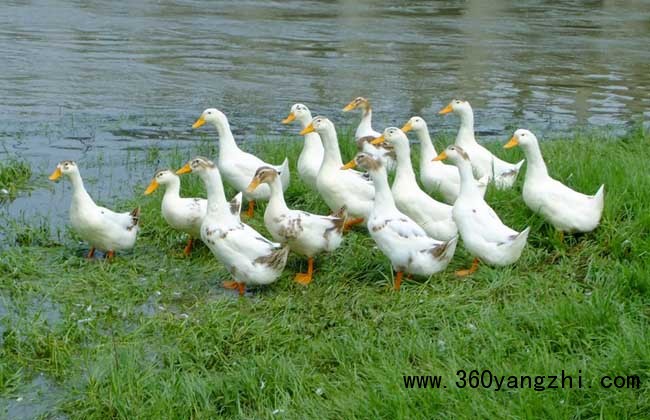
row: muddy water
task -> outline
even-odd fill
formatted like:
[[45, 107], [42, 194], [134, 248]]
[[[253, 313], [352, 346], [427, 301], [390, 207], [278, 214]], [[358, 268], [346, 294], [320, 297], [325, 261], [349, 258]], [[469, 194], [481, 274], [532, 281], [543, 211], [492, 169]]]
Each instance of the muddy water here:
[[[68, 0], [5, 0], [0, 17], [0, 160], [17, 156], [31, 160], [37, 172], [48, 173], [59, 159], [74, 159], [88, 163], [95, 190], [106, 202], [147, 182], [124, 170], [125, 156], [141, 148], [191, 144], [197, 137], [188, 127], [202, 109], [212, 105], [227, 111], [237, 138], [250, 138], [259, 130], [271, 135], [295, 133], [279, 123], [292, 103], [301, 101], [340, 124], [354, 123], [356, 117], [339, 111], [351, 98], [362, 94], [373, 99], [375, 127], [401, 123], [415, 113], [428, 119], [433, 130], [451, 130], [457, 122], [454, 118], [440, 118], [434, 113], [454, 96], [470, 99], [476, 111], [477, 129], [482, 137], [506, 138], [515, 126], [525, 126], [540, 132], [567, 130], [577, 126], [626, 128], [630, 123], [650, 119], [650, 2], [646, 0], [581, 2], [503, 1], [470, 0], [465, 2], [391, 1], [255, 1], [215, 2], [204, 0], [119, 2]], [[0, 208], [0, 212], [15, 217], [52, 216], [44, 204], [56, 200], [67, 204], [70, 195], [59, 188], [38, 190]], [[91, 166], [101, 158], [109, 167]]]

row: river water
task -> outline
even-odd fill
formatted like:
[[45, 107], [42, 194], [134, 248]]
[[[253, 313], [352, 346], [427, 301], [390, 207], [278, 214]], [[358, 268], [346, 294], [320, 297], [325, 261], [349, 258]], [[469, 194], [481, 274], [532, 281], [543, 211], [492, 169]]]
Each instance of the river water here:
[[[28, 159], [38, 172], [48, 173], [61, 158], [95, 162], [98, 155], [109, 157], [112, 169], [96, 168], [88, 175], [97, 181], [98, 193], [108, 201], [126, 188], [146, 183], [128, 174], [120, 163], [129, 152], [153, 145], [163, 148], [199, 138], [189, 127], [202, 110], [211, 105], [227, 112], [237, 139], [254, 138], [255, 133], [295, 135], [295, 128], [279, 124], [293, 102], [302, 102], [341, 125], [355, 124], [358, 117], [340, 111], [350, 99], [363, 94], [373, 101], [375, 128], [401, 124], [414, 113], [426, 118], [432, 131], [454, 130], [458, 119], [437, 117], [436, 112], [455, 96], [469, 100], [475, 109], [478, 136], [506, 139], [515, 127], [526, 127], [541, 133], [587, 127], [621, 129], [650, 118], [650, 0], [611, 1], [500, 1], [469, 0], [462, 2], [398, 1], [209, 1], [205, 0], [116, 2], [94, 0], [3, 0], [0, 16], [0, 161], [14, 157]], [[45, 214], [42, 203], [66, 198], [63, 188], [34, 190], [2, 208], [10, 214]]]

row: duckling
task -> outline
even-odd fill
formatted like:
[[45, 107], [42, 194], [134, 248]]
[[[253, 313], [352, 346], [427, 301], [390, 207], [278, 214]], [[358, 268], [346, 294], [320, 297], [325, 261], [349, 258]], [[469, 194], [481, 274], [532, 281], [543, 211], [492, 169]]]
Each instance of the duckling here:
[[254, 205], [256, 200], [268, 201], [270, 194], [270, 189], [265, 185], [258, 189], [253, 193], [245, 193], [246, 189], [250, 180], [259, 166], [274, 166], [281, 174], [281, 178], [285, 191], [289, 184], [290, 178], [288, 159], [285, 159], [282, 165], [276, 166], [267, 163], [252, 154], [242, 151], [236, 143], [232, 134], [227, 117], [219, 110], [212, 108], [207, 108], [192, 126], [195, 130], [207, 123], [212, 123], [219, 133], [219, 149], [218, 163], [221, 173], [228, 184], [236, 190], [243, 193], [244, 198], [249, 202], [247, 216], [252, 217], [254, 213]]
[[52, 181], [56, 181], [63, 175], [71, 181], [73, 191], [69, 214], [72, 229], [84, 240], [91, 244], [87, 257], [89, 259], [93, 258], [96, 248], [105, 253], [108, 260], [113, 260], [116, 251], [130, 250], [134, 247], [139, 230], [140, 208], [135, 208], [131, 212], [117, 213], [107, 208], [98, 206], [85, 189], [77, 164], [70, 160], [64, 160], [59, 163], [54, 171], [48, 178]]
[[207, 210], [200, 228], [201, 239], [232, 276], [234, 281], [223, 282], [225, 288], [238, 288], [240, 296], [244, 295], [247, 285], [267, 285], [276, 281], [281, 274], [286, 264], [289, 248], [283, 245], [269, 241], [251, 227], [241, 222], [238, 207], [229, 205], [226, 199], [219, 169], [213, 162], [206, 158], [198, 156], [191, 160], [175, 173], [179, 175], [192, 172], [197, 174], [206, 185], [208, 200]]
[[265, 225], [275, 241], [288, 244], [289, 248], [293, 251], [308, 258], [308, 269], [306, 273], [296, 273], [295, 281], [304, 285], [311, 283], [313, 275], [313, 257], [323, 252], [330, 252], [338, 248], [342, 241], [342, 236], [345, 219], [337, 215], [333, 216], [322, 216], [302, 211], [289, 209], [286, 205], [278, 172], [273, 168], [265, 166], [259, 168], [249, 186], [247, 190], [253, 190], [262, 184], [268, 184], [271, 189], [271, 197], [265, 211], [264, 218]]
[[395, 157], [394, 152], [390, 146], [386, 144], [372, 144], [371, 141], [382, 134], [372, 129], [372, 111], [370, 101], [363, 97], [357, 97], [343, 108], [343, 112], [348, 112], [358, 108], [362, 110], [362, 118], [355, 132], [355, 139], [358, 151], [367, 153], [381, 160], [383, 165], [391, 172], [395, 166]]
[[[438, 154], [430, 137], [426, 121], [421, 116], [414, 116], [400, 129], [405, 133], [413, 130], [421, 145], [420, 152], [420, 180], [426, 191], [429, 192], [438, 191], [446, 203], [453, 204], [458, 196], [460, 189], [460, 176], [456, 167], [452, 165], [447, 165], [439, 161], [432, 161]], [[477, 181], [484, 197], [489, 178], [487, 175]]]
[[523, 187], [523, 200], [532, 211], [541, 215], [560, 232], [589, 232], [593, 230], [599, 225], [604, 206], [604, 185], [601, 185], [595, 195], [589, 196], [575, 191], [549, 176], [536, 136], [530, 131], [523, 129], [518, 129], [510, 140], [504, 147], [511, 148], [519, 145], [525, 153], [528, 165]]
[[435, 239], [447, 241], [457, 236], [458, 232], [456, 225], [452, 217], [452, 206], [439, 202], [420, 189], [411, 162], [409, 141], [403, 131], [396, 127], [385, 128], [383, 135], [372, 141], [376, 143], [387, 142], [393, 146], [397, 157], [395, 178], [391, 190], [396, 205], [399, 210], [411, 218], [431, 237]]
[[[317, 190], [316, 183], [317, 175], [323, 160], [324, 151], [320, 136], [315, 131], [304, 135], [304, 145], [297, 162], [298, 173], [302, 181], [315, 191]], [[302, 129], [306, 128], [311, 122], [313, 118], [309, 109], [303, 104], [297, 103], [292, 106], [289, 115], [281, 123], [288, 124], [296, 120], [300, 123]]]
[[312, 121], [300, 134], [304, 135], [315, 131], [320, 135], [324, 148], [324, 158], [317, 177], [317, 190], [331, 210], [336, 213], [342, 208], [345, 208], [345, 214], [351, 218], [346, 220], [345, 229], [364, 222], [372, 207], [374, 196], [374, 186], [362, 173], [355, 171], [342, 171], [341, 166], [343, 165], [336, 132], [334, 125], [329, 119], [318, 115]]
[[479, 179], [487, 175], [490, 180], [494, 182], [495, 186], [499, 189], [506, 189], [512, 187], [523, 164], [523, 160], [515, 164], [504, 161], [495, 156], [488, 150], [476, 141], [474, 133], [474, 120], [473, 111], [469, 102], [461, 100], [454, 99], [444, 108], [438, 113], [443, 114], [453, 113], [460, 116], [461, 124], [455, 141], [455, 145], [460, 146], [470, 158], [475, 176]]
[[372, 209], [368, 218], [367, 226], [371, 236], [383, 254], [389, 258], [396, 273], [394, 289], [399, 290], [401, 285], [403, 273], [428, 276], [444, 270], [453, 256], [457, 242], [457, 236], [445, 242], [430, 238], [418, 224], [406, 215], [399, 211], [395, 204], [388, 182], [386, 170], [379, 160], [363, 152], [356, 155], [355, 159], [346, 164], [343, 168], [352, 168], [358, 165], [368, 171], [375, 187], [376, 194]]
[[434, 160], [443, 160], [448, 159], [453, 164], [458, 167], [461, 179], [461, 189], [458, 197], [454, 204], [452, 214], [464, 243], [465, 247], [475, 258], [470, 269], [457, 271], [455, 275], [462, 276], [469, 275], [477, 271], [480, 260], [492, 265], [501, 266], [512, 264], [518, 260], [526, 243], [530, 228], [528, 226], [523, 232], [517, 232], [505, 225], [494, 211], [483, 199], [473, 176], [470, 158], [463, 148], [457, 145], [451, 145], [438, 155]]

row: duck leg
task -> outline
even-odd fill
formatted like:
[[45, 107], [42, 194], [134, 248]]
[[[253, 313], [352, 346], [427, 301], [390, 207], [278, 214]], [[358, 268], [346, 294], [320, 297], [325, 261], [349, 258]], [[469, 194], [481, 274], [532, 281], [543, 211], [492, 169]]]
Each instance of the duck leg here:
[[478, 258], [474, 258], [472, 265], [469, 269], [459, 270], [455, 272], [456, 276], [462, 277], [470, 275], [478, 270], [479, 260]]
[[183, 252], [185, 256], [189, 256], [192, 250], [193, 246], [193, 238], [190, 236], [188, 240], [188, 242], [185, 248], [184, 247], [184, 252]]
[[110, 262], [112, 262], [115, 256], [115, 252], [113, 250], [109, 250], [106, 254], [106, 259]]
[[230, 281], [225, 281], [221, 284], [224, 288], [234, 290], [238, 290], [239, 295], [242, 296], [244, 295], [246, 289], [246, 285], [244, 282]]
[[312, 280], [313, 270], [313, 258], [309, 256], [308, 261], [308, 269], [307, 273], [297, 273], [295, 276], [294, 280], [299, 283], [306, 286], [306, 285], [310, 284]]
[[354, 218], [352, 219], [346, 220], [346, 222], [344, 224], [344, 231], [348, 231], [351, 227], [364, 222], [364, 218]]
[[403, 274], [403, 272], [399, 271], [396, 274], [394, 285], [394, 290], [399, 291], [401, 286]]
[[249, 200], [247, 212], [246, 214], [248, 218], [252, 218], [254, 216], [254, 212], [255, 202], [256, 201], [252, 200], [250, 202]]
[[94, 258], [95, 248], [93, 247], [91, 247], [88, 252], [86, 259], [90, 260]]

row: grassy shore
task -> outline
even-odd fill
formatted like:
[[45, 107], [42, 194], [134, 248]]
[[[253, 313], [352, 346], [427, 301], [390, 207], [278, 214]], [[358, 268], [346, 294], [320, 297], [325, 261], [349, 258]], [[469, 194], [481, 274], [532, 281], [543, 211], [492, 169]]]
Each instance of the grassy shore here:
[[[278, 283], [240, 298], [219, 286], [229, 276], [204, 246], [198, 246], [190, 258], [182, 258], [183, 237], [166, 227], [159, 214], [161, 192], [145, 198], [138, 190], [119, 207], [142, 206], [142, 232], [133, 253], [119, 255], [113, 263], [83, 259], [87, 247], [69, 232], [62, 241], [53, 241], [46, 233], [7, 235], [22, 238], [21, 246], [0, 249], [0, 417], [32, 416], [82, 418], [408, 418], [457, 417], [641, 418], [650, 416], [650, 340], [648, 319], [650, 315], [650, 178], [647, 173], [649, 136], [639, 129], [617, 138], [591, 134], [543, 142], [542, 149], [552, 175], [583, 192], [595, 192], [601, 183], [606, 183], [606, 204], [602, 224], [595, 232], [559, 241], [550, 227], [526, 208], [521, 198], [522, 175], [513, 191], [488, 190], [487, 200], [508, 225], [520, 230], [531, 224], [529, 243], [518, 263], [508, 268], [483, 267], [470, 278], [457, 279], [452, 271], [469, 266], [471, 258], [460, 245], [448, 270], [431, 278], [407, 280], [399, 293], [393, 292], [391, 266], [362, 228], [349, 233], [336, 253], [316, 259], [315, 281], [307, 288], [292, 282], [294, 272], [305, 269], [305, 261], [293, 255]], [[573, 375], [573, 389], [494, 389], [457, 388], [457, 370], [488, 369], [496, 376]], [[295, 165], [302, 141], [297, 137], [280, 142], [244, 146], [277, 163], [288, 153], [294, 170], [286, 198], [290, 206], [316, 212], [328, 212], [321, 200], [298, 181]], [[166, 166], [177, 168], [195, 153], [216, 156], [215, 142], [207, 139], [197, 151], [180, 150], [159, 157]], [[403, 375], [442, 375], [442, 389], [405, 389]], [[640, 389], [603, 389], [600, 380], [604, 376], [640, 375]], [[196, 176], [183, 176], [184, 195], [203, 195], [203, 188]], [[487, 146], [500, 156], [513, 162], [523, 156], [520, 149], [504, 150], [496, 143]], [[341, 138], [345, 157], [352, 157], [351, 141]], [[250, 222], [263, 232], [262, 211]], [[67, 212], [67, 194], [57, 212]], [[439, 148], [450, 139], [435, 139]], [[150, 179], [142, 179], [142, 191]]]

